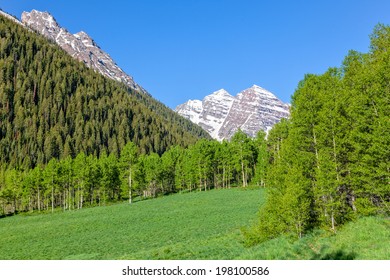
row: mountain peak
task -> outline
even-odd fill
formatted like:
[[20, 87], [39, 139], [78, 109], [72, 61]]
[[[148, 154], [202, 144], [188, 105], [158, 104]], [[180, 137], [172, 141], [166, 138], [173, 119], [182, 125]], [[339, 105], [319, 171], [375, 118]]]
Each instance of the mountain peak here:
[[35, 15], [43, 16], [49, 18], [51, 18], [51, 20], [54, 20], [54, 18], [49, 12], [45, 11], [39, 11], [35, 9], [33, 9], [30, 13], [26, 12], [23, 13], [25, 13]]
[[211, 97], [215, 98], [222, 97], [220, 98], [227, 97], [232, 97], [229, 92], [228, 93], [225, 89], [221, 89], [219, 90], [218, 90], [207, 96], [205, 97]]
[[228, 95], [228, 93], [225, 89], [221, 88], [223, 89], [220, 89], [212, 93], [213, 94], [218, 95], [222, 95], [227, 93]]
[[278, 99], [274, 94], [259, 86], [254, 85], [251, 87], [242, 91], [235, 96], [231, 96], [226, 90], [222, 89], [218, 90], [207, 96], [201, 101], [197, 100], [196, 107], [191, 100], [177, 107], [175, 111], [203, 128], [215, 139], [219, 140], [226, 139], [230, 139], [239, 128], [250, 136], [254, 138], [259, 130], [267, 131], [282, 118], [287, 118], [289, 115], [289, 107]]
[[276, 96], [274, 94], [267, 90], [255, 84], [253, 86], [246, 90], [250, 90], [254, 91], [254, 93], [261, 95], [265, 95], [271, 98], [276, 98]]
[[54, 17], [50, 13], [33, 10], [30, 12], [23, 12], [22, 17], [22, 22], [27, 26], [55, 42], [70, 55], [76, 59], [83, 62], [87, 66], [97, 71], [107, 77], [121, 82], [128, 86], [128, 87], [149, 95], [145, 89], [144, 89], [135, 82], [132, 77], [126, 74], [113, 60], [106, 52], [104, 52], [86, 32], [82, 31], [75, 34], [72, 34], [58, 24]]
[[40, 24], [52, 28], [60, 28], [59, 24], [57, 22], [53, 16], [48, 12], [42, 12], [34, 9], [30, 12], [23, 12], [22, 15], [22, 22], [28, 25], [28, 26], [33, 22], [40, 21]]

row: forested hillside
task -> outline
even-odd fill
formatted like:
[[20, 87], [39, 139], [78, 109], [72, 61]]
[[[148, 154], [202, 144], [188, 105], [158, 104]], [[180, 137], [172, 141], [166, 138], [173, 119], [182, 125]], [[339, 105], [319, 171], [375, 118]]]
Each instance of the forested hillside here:
[[117, 155], [127, 142], [132, 141], [139, 147], [142, 153], [156, 152], [161, 155], [167, 148], [173, 145], [187, 146], [200, 138], [209, 137], [202, 129], [181, 117], [159, 102], [147, 95], [132, 91], [121, 84], [105, 78], [73, 59], [57, 46], [44, 38], [0, 15], [0, 163], [3, 167], [32, 168], [40, 164], [47, 164], [51, 158], [63, 159], [69, 156], [73, 158], [81, 152], [90, 155], [112, 154]]
[[335, 232], [342, 225], [360, 216], [383, 214], [389, 215], [390, 209], [390, 26], [378, 25], [371, 36], [370, 52], [366, 54], [350, 51], [340, 68], [332, 68], [322, 75], [308, 75], [300, 83], [292, 99], [291, 119], [277, 124], [270, 133], [268, 140], [270, 155], [270, 164], [267, 175], [268, 197], [267, 203], [260, 211], [258, 223], [247, 235], [249, 243], [263, 241], [288, 232], [300, 237], [314, 227], [319, 227]]
[[56, 209], [70, 210], [128, 199], [131, 203], [134, 198], [155, 197], [159, 195], [182, 191], [205, 190], [235, 186], [247, 186], [257, 174], [258, 184], [264, 184], [263, 173], [255, 171], [258, 155], [265, 151], [264, 134], [253, 140], [240, 131], [228, 143], [197, 139], [209, 138], [206, 132], [147, 95], [128, 89], [123, 85], [101, 76], [73, 59], [58, 47], [41, 36], [0, 16], [0, 193], [1, 215], [26, 211], [52, 211]]

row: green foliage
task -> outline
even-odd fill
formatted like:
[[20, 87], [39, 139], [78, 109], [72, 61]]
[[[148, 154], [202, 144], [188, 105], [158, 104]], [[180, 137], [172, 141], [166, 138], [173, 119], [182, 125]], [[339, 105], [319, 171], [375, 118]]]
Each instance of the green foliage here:
[[0, 184], [0, 202], [3, 206], [2, 214], [6, 215], [17, 212], [42, 210], [54, 212], [54, 209], [60, 207], [65, 211], [100, 205], [125, 199], [132, 203], [135, 198], [154, 198], [159, 196], [177, 192], [198, 190], [204, 191], [216, 188], [229, 188], [233, 186], [240, 186], [247, 187], [249, 182], [253, 178], [258, 178], [258, 182], [254, 181], [254, 186], [264, 186], [268, 160], [264, 135], [260, 133], [258, 139], [252, 139], [238, 131], [238, 136], [234, 136], [232, 142], [225, 141], [221, 143], [217, 141], [201, 140], [185, 149], [178, 146], [172, 147], [161, 156], [156, 153], [140, 154], [139, 149], [133, 142], [128, 142], [120, 152], [119, 159], [114, 152], [108, 155], [104, 152], [98, 157], [80, 152], [73, 160], [71, 156], [59, 160], [52, 158], [47, 165], [23, 170], [10, 168], [3, 171], [4, 178], [18, 178], [17, 182], [7, 179]]
[[136, 146], [133, 142], [128, 142], [121, 151], [119, 161], [119, 167], [121, 172], [121, 176], [122, 184], [123, 188], [128, 191], [129, 203], [132, 203], [132, 198], [134, 172], [134, 166], [137, 162], [138, 158], [138, 150]]
[[267, 170], [269, 162], [269, 153], [267, 147], [266, 135], [263, 131], [259, 131], [257, 134], [254, 145], [257, 150], [257, 156], [255, 168], [255, 175], [253, 179], [253, 183], [257, 186], [264, 187], [266, 186], [266, 178]]
[[248, 182], [251, 180], [254, 171], [253, 168], [254, 167], [256, 158], [254, 157], [256, 151], [254, 147], [253, 142], [246, 134], [239, 129], [233, 136], [231, 139], [232, 151], [231, 157], [232, 157], [236, 171], [240, 175], [243, 187], [248, 186]]
[[73, 59], [57, 46], [49, 42], [42, 36], [28, 30], [1, 16], [0, 21], [0, 164], [17, 168], [33, 168], [40, 164], [46, 164], [53, 158], [62, 159], [68, 156], [74, 157], [82, 152], [88, 155], [114, 154], [117, 158], [125, 144], [131, 141], [139, 148], [141, 153], [157, 153], [161, 156], [171, 145], [179, 145], [185, 147], [196, 142], [200, 138], [210, 138], [206, 132], [147, 95], [129, 89], [119, 83], [106, 78]]
[[390, 66], [390, 27], [378, 24], [371, 38], [371, 53], [361, 54], [351, 51], [344, 61], [342, 69], [331, 68], [324, 75], [307, 75], [300, 83], [292, 98], [291, 118], [276, 125], [270, 132], [268, 140], [270, 163], [266, 177], [269, 197], [266, 204], [260, 211], [258, 222], [251, 230], [247, 230], [247, 243], [252, 244], [268, 240], [287, 233], [301, 237], [315, 226], [334, 232], [345, 223], [360, 216], [389, 213], [390, 193], [390, 104], [389, 100]]
[[332, 234], [323, 230], [318, 230], [308, 233], [302, 238], [298, 239], [292, 238], [287, 235], [283, 235], [247, 249], [237, 258], [242, 259], [258, 259], [281, 260], [289, 259], [306, 260], [388, 260], [390, 256], [389, 236], [390, 224], [388, 219], [381, 217], [365, 217], [349, 223], [339, 229], [338, 234]]

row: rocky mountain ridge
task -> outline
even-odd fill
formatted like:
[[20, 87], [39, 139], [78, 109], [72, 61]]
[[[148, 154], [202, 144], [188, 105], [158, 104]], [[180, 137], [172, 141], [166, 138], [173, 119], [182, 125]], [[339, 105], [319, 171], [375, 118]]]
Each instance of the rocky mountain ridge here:
[[23, 12], [21, 19], [22, 24], [38, 32], [57, 44], [69, 54], [73, 57], [81, 61], [90, 68], [94, 69], [105, 76], [123, 83], [132, 89], [148, 94], [146, 90], [136, 83], [133, 78], [125, 73], [106, 52], [104, 52], [88, 34], [82, 31], [75, 34], [72, 34], [58, 24], [54, 17], [50, 13], [33, 10], [30, 12]]
[[283, 118], [289, 118], [289, 105], [282, 102], [272, 93], [254, 84], [253, 86], [240, 92], [235, 97], [231, 95], [224, 89], [219, 90], [205, 97], [202, 101], [198, 100], [190, 100], [176, 107], [175, 111], [179, 114], [197, 124], [207, 131], [213, 138], [219, 140], [230, 139], [239, 128], [253, 138], [259, 130], [267, 131], [271, 129], [273, 125], [280, 121]]

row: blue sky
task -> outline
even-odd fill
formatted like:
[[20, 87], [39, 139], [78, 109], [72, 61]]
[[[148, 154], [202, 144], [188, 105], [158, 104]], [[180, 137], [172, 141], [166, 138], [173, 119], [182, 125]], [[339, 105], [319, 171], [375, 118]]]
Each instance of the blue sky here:
[[33, 9], [50, 12], [61, 25], [73, 33], [83, 30], [93, 37], [100, 47], [111, 55], [118, 65], [130, 75], [156, 98], [172, 108], [190, 99], [200, 99], [222, 87], [234, 95], [240, 91], [256, 84], [270, 90], [282, 100], [288, 103], [298, 83], [306, 73], [322, 73], [330, 67], [339, 67], [350, 49], [367, 52], [369, 48], [369, 36], [377, 23], [390, 24], [390, 1], [373, 0], [363, 1], [351, 1], [335, 0], [319, 1], [203, 0], [156, 0], [100, 1], [0, 0], [0, 8], [20, 18], [22, 11], [29, 11]]

